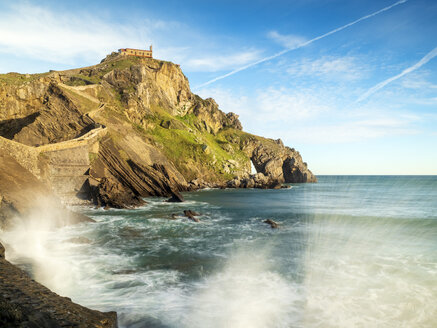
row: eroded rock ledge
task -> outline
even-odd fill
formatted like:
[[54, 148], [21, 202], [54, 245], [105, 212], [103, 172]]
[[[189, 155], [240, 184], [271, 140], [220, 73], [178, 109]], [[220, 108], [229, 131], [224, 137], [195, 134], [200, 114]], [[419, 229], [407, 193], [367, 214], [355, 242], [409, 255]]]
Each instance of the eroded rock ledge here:
[[89, 309], [73, 302], [69, 298], [60, 296], [52, 292], [47, 288], [33, 280], [22, 270], [5, 259], [3, 246], [0, 243], [0, 326], [3, 327], [70, 327], [87, 328], [91, 327], [102, 328], [117, 328], [117, 316], [116, 312], [107, 312], [105, 313]]

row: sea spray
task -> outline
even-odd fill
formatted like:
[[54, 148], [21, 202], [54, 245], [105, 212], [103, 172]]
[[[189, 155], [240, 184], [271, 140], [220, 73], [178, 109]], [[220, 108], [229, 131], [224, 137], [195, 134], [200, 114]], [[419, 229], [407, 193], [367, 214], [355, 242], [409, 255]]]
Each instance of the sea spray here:
[[300, 297], [297, 284], [286, 280], [276, 268], [270, 253], [272, 249], [265, 245], [255, 245], [251, 243], [250, 247], [241, 247], [232, 254], [222, 269], [197, 284], [195, 290], [189, 300], [189, 309], [183, 321], [185, 327], [232, 327], [239, 328], [250, 327], [254, 328], [263, 327], [290, 327], [297, 322], [299, 317], [298, 308]]
[[33, 277], [39, 282], [56, 291], [62, 291], [68, 294], [74, 285], [75, 278], [72, 275], [68, 263], [68, 258], [61, 256], [53, 256], [53, 251], [64, 253], [59, 249], [62, 245], [50, 245], [54, 232], [59, 233], [58, 228], [65, 225], [68, 221], [65, 210], [58, 206], [53, 206], [57, 202], [49, 197], [41, 195], [36, 203], [25, 216], [18, 216], [12, 219], [12, 222], [8, 230], [1, 233], [0, 238], [5, 244], [8, 250], [7, 255], [7, 259], [15, 263], [22, 264]]

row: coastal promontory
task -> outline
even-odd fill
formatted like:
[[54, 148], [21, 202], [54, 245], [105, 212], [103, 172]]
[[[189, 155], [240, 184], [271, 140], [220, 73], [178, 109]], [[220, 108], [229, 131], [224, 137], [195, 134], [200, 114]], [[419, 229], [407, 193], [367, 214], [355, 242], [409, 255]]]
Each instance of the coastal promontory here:
[[[151, 58], [129, 57], [114, 53], [95, 66], [32, 75], [13, 73], [0, 75], [0, 156], [9, 156], [18, 166], [32, 175], [66, 204], [94, 204], [99, 206], [122, 208], [142, 205], [144, 197], [157, 196], [171, 197], [175, 192], [195, 190], [203, 187], [240, 188], [270, 188], [282, 183], [316, 182], [315, 177], [295, 149], [284, 146], [281, 140], [268, 139], [244, 132], [237, 114], [223, 112], [212, 98], [203, 99], [191, 92], [188, 80], [178, 65]], [[0, 208], [13, 208], [15, 204], [2, 202]], [[8, 192], [3, 190], [2, 199], [8, 199]], [[257, 171], [256, 175], [251, 174], [251, 163]]]

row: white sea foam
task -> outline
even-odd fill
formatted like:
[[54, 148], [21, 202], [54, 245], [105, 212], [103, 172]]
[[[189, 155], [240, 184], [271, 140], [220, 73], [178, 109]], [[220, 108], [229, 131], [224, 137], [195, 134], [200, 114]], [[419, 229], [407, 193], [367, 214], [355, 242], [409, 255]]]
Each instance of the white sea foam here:
[[238, 250], [227, 262], [223, 269], [198, 284], [196, 289], [189, 299], [189, 309], [183, 320], [184, 327], [232, 327], [241, 328], [250, 327], [254, 328], [261, 327], [289, 327], [296, 323], [299, 316], [297, 304], [300, 298], [297, 284], [293, 284], [282, 277], [280, 273], [274, 270], [273, 264], [268, 261], [269, 255], [266, 250], [246, 250]]

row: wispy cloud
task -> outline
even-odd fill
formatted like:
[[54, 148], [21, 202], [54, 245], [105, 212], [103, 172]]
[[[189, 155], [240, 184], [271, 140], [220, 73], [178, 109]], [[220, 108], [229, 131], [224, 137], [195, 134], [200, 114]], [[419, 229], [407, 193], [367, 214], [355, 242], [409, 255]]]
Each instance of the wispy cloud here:
[[[255, 97], [249, 97], [242, 91], [243, 96], [239, 95], [238, 91], [218, 88], [202, 89], [201, 96], [213, 96], [218, 102], [223, 111], [232, 111], [238, 113], [246, 130], [253, 133], [275, 138], [280, 137], [292, 144], [297, 143], [329, 144], [340, 143], [347, 143], [380, 138], [388, 136], [410, 135], [419, 133], [415, 125], [424, 119], [420, 116], [408, 111], [386, 106], [368, 105], [364, 108], [349, 107], [351, 95], [348, 95], [347, 89], [337, 90], [338, 86], [323, 89], [318, 86], [306, 89], [302, 88], [297, 90], [292, 88], [269, 88], [255, 91]], [[339, 96], [334, 90], [339, 91], [343, 96]]]
[[202, 57], [198, 58], [190, 58], [184, 61], [183, 68], [191, 71], [206, 72], [215, 72], [220, 70], [227, 69], [234, 67], [240, 66], [257, 59], [260, 57], [260, 52], [257, 50], [251, 50], [235, 53], [228, 53], [217, 55], [206, 55]]
[[371, 88], [359, 97], [356, 101], [357, 102], [361, 102], [387, 85], [396, 80], [418, 69], [427, 63], [432, 59], [437, 56], [437, 47], [436, 47], [424, 56], [420, 61], [413, 65], [405, 69], [400, 73], [379, 83], [373, 87]]
[[272, 31], [268, 33], [268, 37], [280, 44], [286, 48], [290, 48], [290, 49], [300, 45], [301, 44], [305, 43], [307, 41], [304, 37], [296, 35], [283, 35], [276, 31]]
[[422, 73], [421, 71], [420, 74], [414, 73], [410, 74], [402, 80], [401, 84], [403, 88], [417, 90], [430, 91], [434, 92], [437, 88], [437, 84], [435, 84], [431, 82], [426, 79], [427, 72]]
[[200, 96], [207, 97], [213, 96], [216, 101], [220, 104], [220, 108], [225, 111], [232, 111], [238, 113], [242, 119], [250, 125], [248, 129], [258, 126], [276, 126], [279, 124], [289, 124], [297, 122], [312, 121], [330, 110], [326, 97], [320, 97], [320, 93], [315, 93], [313, 89], [306, 89], [302, 88], [298, 90], [282, 87], [278, 88], [270, 87], [265, 89], [257, 90], [254, 97], [250, 97], [238, 95], [233, 91], [219, 88], [209, 89], [201, 89]]
[[78, 58], [101, 58], [108, 53], [126, 45], [145, 47], [144, 40], [150, 40], [151, 31], [146, 27], [139, 29], [133, 26], [119, 25], [102, 20], [95, 16], [87, 13], [71, 13], [56, 12], [52, 10], [28, 4], [12, 5], [0, 14], [0, 52], [26, 56], [38, 59], [60, 63], [72, 63]]
[[332, 56], [325, 56], [316, 60], [312, 60], [305, 58], [292, 64], [287, 68], [287, 72], [292, 75], [302, 77], [306, 76], [311, 77], [321, 77], [336, 80], [345, 80], [350, 81], [362, 78], [366, 71], [366, 69], [359, 59], [351, 56], [334, 57]]
[[245, 65], [234, 70], [226, 74], [219, 76], [200, 85], [195, 88], [201, 88], [211, 84], [217, 81], [233, 75], [237, 73], [260, 64], [271, 60], [281, 56], [289, 52], [306, 46], [326, 37], [343, 30], [360, 22], [366, 20], [384, 12], [389, 10], [394, 7], [404, 3], [409, 0], [400, 0], [400, 1], [368, 15], [362, 17], [352, 22], [330, 31], [305, 42], [283, 50], [275, 54], [261, 59], [249, 64]]

